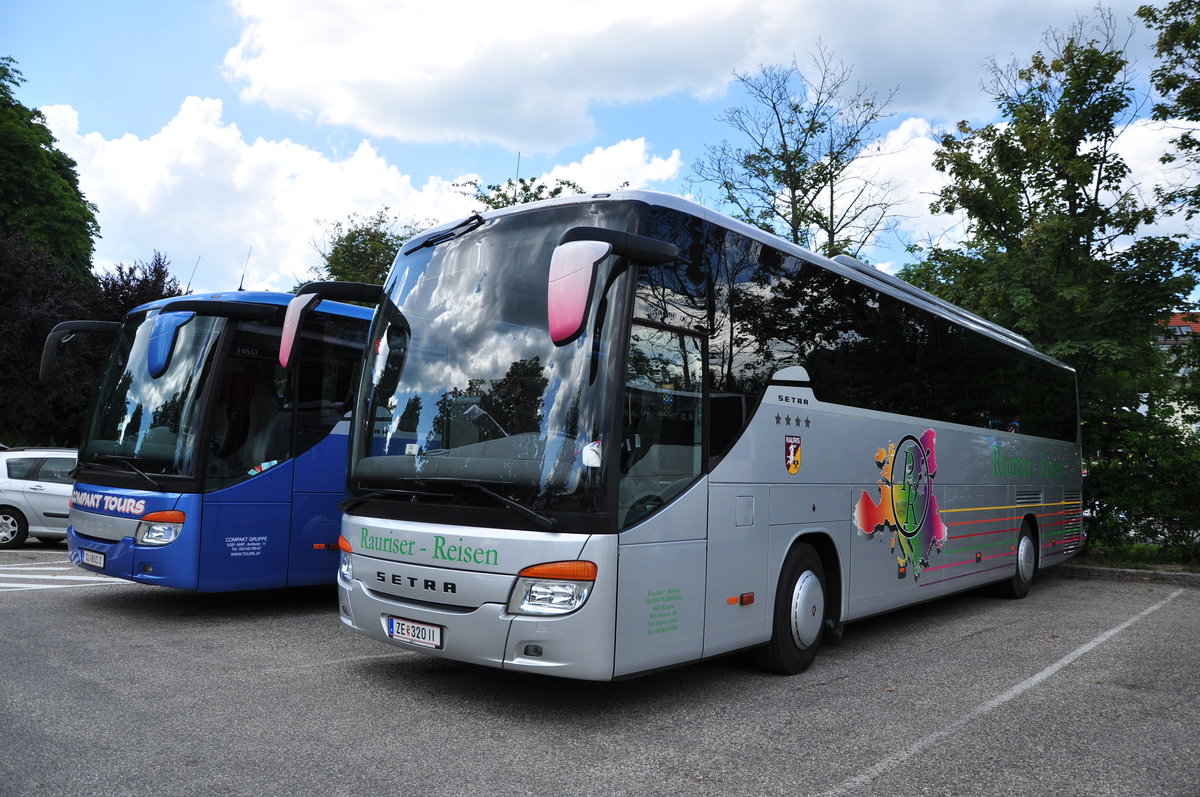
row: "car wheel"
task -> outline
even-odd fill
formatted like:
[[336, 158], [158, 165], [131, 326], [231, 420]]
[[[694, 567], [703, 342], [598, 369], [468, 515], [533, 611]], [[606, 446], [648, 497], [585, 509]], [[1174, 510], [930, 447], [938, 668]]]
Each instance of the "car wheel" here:
[[789, 555], [781, 572], [775, 601], [772, 638], [767, 645], [754, 651], [758, 665], [769, 671], [788, 675], [797, 674], [807, 669], [814, 659], [821, 642], [825, 624], [825, 592], [823, 567], [819, 556], [811, 546], [801, 543], [796, 546]]
[[1013, 599], [1019, 599], [1024, 597], [1028, 594], [1035, 578], [1038, 567], [1038, 554], [1036, 542], [1032, 530], [1027, 522], [1023, 522], [1016, 547], [1016, 558], [1015, 569], [1011, 577], [998, 585], [1000, 594], [1005, 597]]
[[11, 507], [0, 507], [0, 549], [6, 549], [20, 547], [26, 539], [28, 527], [25, 517], [17, 510]]

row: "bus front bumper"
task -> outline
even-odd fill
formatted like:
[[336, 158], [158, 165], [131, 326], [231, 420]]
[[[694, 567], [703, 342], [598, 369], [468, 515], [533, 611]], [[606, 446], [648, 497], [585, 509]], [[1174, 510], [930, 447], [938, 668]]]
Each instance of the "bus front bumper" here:
[[[595, 606], [590, 613], [587, 606], [573, 614], [559, 617], [530, 617], [508, 613], [505, 603], [485, 603], [473, 609], [402, 600], [370, 590], [358, 579], [347, 580], [339, 575], [338, 582], [340, 619], [345, 625], [373, 639], [411, 651], [471, 664], [585, 680], [610, 681], [614, 675], [611, 641], [594, 650], [597, 640], [611, 640], [612, 620], [608, 617], [606, 629], [593, 627], [599, 618]], [[438, 647], [395, 639], [388, 631], [397, 620], [438, 628]]]
[[136, 545], [131, 536], [115, 541], [106, 541], [80, 535], [70, 524], [67, 529], [68, 556], [71, 562], [77, 566], [89, 571], [140, 583], [196, 590], [197, 575], [194, 561], [190, 566], [181, 565], [179, 557], [167, 548]]

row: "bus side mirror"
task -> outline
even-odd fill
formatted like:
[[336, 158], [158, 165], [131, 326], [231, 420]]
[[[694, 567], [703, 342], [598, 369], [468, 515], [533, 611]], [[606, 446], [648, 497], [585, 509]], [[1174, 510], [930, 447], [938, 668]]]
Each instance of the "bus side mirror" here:
[[286, 369], [294, 351], [300, 330], [307, 315], [324, 299], [358, 302], [379, 305], [386, 299], [382, 286], [363, 283], [331, 281], [333, 282], [311, 282], [301, 287], [297, 294], [289, 303], [287, 307], [281, 336], [279, 358], [280, 365]]
[[[657, 265], [678, 259], [679, 249], [671, 243], [614, 229], [593, 227], [574, 227], [564, 232], [552, 254], [547, 289], [547, 307], [550, 337], [556, 346], [564, 346], [578, 338], [583, 333], [583, 326], [592, 298], [596, 266], [609, 254], [625, 256], [650, 265]], [[608, 276], [612, 280], [619, 272], [615, 271]]]
[[115, 336], [118, 332], [121, 326], [120, 322], [110, 321], [81, 321], [61, 322], [52, 328], [45, 341], [39, 370], [39, 379], [43, 384], [48, 380], [60, 343], [68, 341], [77, 333], [94, 334], [101, 334]]
[[156, 379], [163, 375], [169, 366], [177, 338], [179, 329], [191, 321], [196, 316], [195, 312], [161, 312], [155, 317], [152, 327], [147, 352], [147, 368], [151, 378]]
[[600, 261], [611, 253], [613, 248], [611, 244], [598, 241], [578, 240], [559, 244], [552, 253], [547, 290], [547, 307], [550, 337], [556, 346], [564, 346], [581, 336], [593, 290], [595, 269]]

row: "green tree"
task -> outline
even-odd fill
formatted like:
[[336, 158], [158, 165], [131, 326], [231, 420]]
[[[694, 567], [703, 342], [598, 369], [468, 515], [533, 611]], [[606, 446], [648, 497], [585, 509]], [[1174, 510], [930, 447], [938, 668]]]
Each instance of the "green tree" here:
[[[969, 226], [961, 248], [924, 250], [922, 261], [901, 271], [902, 278], [1023, 334], [1044, 351], [1077, 368], [1093, 533], [1117, 542], [1128, 529], [1128, 518], [1139, 517], [1159, 526], [1179, 520], [1158, 514], [1168, 503], [1151, 501], [1157, 483], [1141, 480], [1136, 452], [1148, 451], [1147, 439], [1168, 437], [1168, 405], [1177, 380], [1159, 344], [1163, 322], [1173, 310], [1189, 307], [1188, 297], [1197, 284], [1197, 251], [1176, 239], [1145, 235], [1145, 227], [1156, 218], [1156, 207], [1144, 204], [1129, 180], [1130, 170], [1114, 149], [1123, 126], [1131, 122], [1135, 91], [1110, 13], [1101, 12], [1092, 20], [1080, 20], [1069, 32], [1051, 31], [1028, 64], [1000, 68], [993, 62], [988, 85], [1004, 123], [973, 127], [964, 122], [942, 138], [934, 165], [950, 179], [931, 209], [937, 212], [965, 212]], [[1145, 501], [1122, 487], [1131, 482], [1144, 486]]]
[[0, 338], [8, 343], [0, 351], [0, 442], [36, 445], [77, 445], [87, 412], [111, 350], [112, 340], [104, 336], [78, 335], [60, 345], [50, 377], [44, 385], [37, 380], [45, 337], [58, 322], [70, 320], [119, 321], [133, 306], [179, 294], [179, 284], [168, 272], [169, 261], [157, 250], [149, 263], [120, 264], [98, 277], [96, 287], [82, 292], [78, 283], [52, 262], [44, 251], [23, 246], [7, 246], [8, 240], [0, 237], [0, 303], [13, 309], [0, 320]]
[[[1149, 5], [1141, 6], [1136, 13], [1139, 18], [1158, 33], [1156, 52], [1159, 62], [1151, 77], [1154, 86], [1161, 96], [1153, 111], [1155, 119], [1194, 122], [1200, 121], [1200, 0], [1173, 0], [1160, 9]], [[1196, 169], [1200, 167], [1200, 139], [1194, 129], [1184, 128], [1172, 142], [1177, 150], [1162, 157], [1164, 163], [1176, 163], [1182, 166], [1182, 178], [1162, 192], [1164, 199], [1175, 206], [1184, 208], [1189, 219], [1200, 213], [1200, 184], [1195, 179]]]
[[403, 221], [388, 214], [388, 208], [384, 207], [371, 216], [363, 216], [353, 212], [345, 221], [337, 221], [325, 227], [325, 240], [312, 245], [324, 262], [314, 272], [315, 279], [381, 284], [385, 281], [395, 256], [405, 241], [431, 226], [431, 222]]
[[13, 94], [24, 80], [11, 57], [0, 57], [0, 229], [11, 236], [17, 235], [29, 245], [44, 250], [51, 260], [75, 280], [90, 281], [93, 239], [99, 235], [94, 206], [86, 200], [79, 187], [75, 161], [56, 148], [56, 140], [46, 126], [43, 114], [18, 102]]
[[130, 309], [148, 302], [167, 297], [182, 295], [178, 280], [171, 276], [169, 270], [170, 261], [160, 252], [155, 249], [149, 262], [135, 261], [130, 267], [118, 262], [110, 272], [99, 275], [97, 301], [93, 303], [94, 312], [91, 317], [97, 320], [120, 320]]
[[103, 346], [81, 336], [79, 343], [57, 360], [55, 377], [48, 386], [39, 383], [38, 374], [43, 344], [52, 327], [62, 320], [89, 318], [91, 290], [81, 290], [79, 282], [49, 257], [44, 247], [32, 246], [25, 240], [0, 229], [0, 305], [6, 309], [0, 315], [0, 411], [0, 442], [9, 445], [68, 445], [77, 442], [83, 416], [99, 366], [107, 357]]
[[586, 193], [582, 187], [573, 181], [562, 179], [556, 179], [549, 183], [536, 178], [509, 179], [503, 184], [490, 184], [483, 187], [478, 180], [470, 180], [454, 184], [460, 191], [480, 203], [480, 212], [508, 207], [573, 194], [577, 195]]
[[707, 147], [704, 155], [693, 164], [694, 186], [715, 185], [720, 200], [741, 220], [830, 256], [840, 253], [855, 254], [889, 223], [892, 186], [872, 175], [867, 166], [876, 125], [887, 116], [894, 91], [882, 97], [852, 80], [852, 70], [822, 48], [813, 56], [811, 76], [804, 74], [797, 64], [762, 66], [757, 74], [733, 73], [736, 81], [749, 98], [748, 104], [727, 110], [718, 119], [738, 133], [738, 140]]

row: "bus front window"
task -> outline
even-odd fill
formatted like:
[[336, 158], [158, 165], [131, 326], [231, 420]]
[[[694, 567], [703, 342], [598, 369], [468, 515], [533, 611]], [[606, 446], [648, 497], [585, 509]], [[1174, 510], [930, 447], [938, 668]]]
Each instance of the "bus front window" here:
[[224, 323], [223, 319], [198, 316], [179, 326], [169, 360], [161, 374], [152, 375], [149, 363], [149, 354], [154, 315], [139, 314], [128, 318], [123, 325], [102, 381], [97, 401], [81, 444], [80, 459], [83, 463], [118, 459], [127, 461], [146, 474], [194, 477], [196, 436], [201, 426], [199, 400], [206, 370], [211, 367], [212, 354]]
[[597, 323], [599, 316], [629, 290], [625, 276], [615, 278], [605, 296], [597, 296], [579, 340], [557, 347], [548, 329], [546, 288], [551, 254], [563, 229], [602, 222], [627, 230], [636, 220], [630, 208], [583, 205], [495, 219], [485, 227], [430, 246], [415, 245], [399, 255], [386, 288], [390, 301], [375, 315], [352, 433], [351, 488], [361, 495], [397, 497], [385, 511], [398, 517], [420, 512], [422, 518], [453, 517], [453, 521], [545, 529], [556, 512], [579, 513], [579, 527], [610, 531], [602, 470], [614, 461], [619, 442], [609, 431], [615, 374], [608, 373], [613, 336], [621, 325]]

